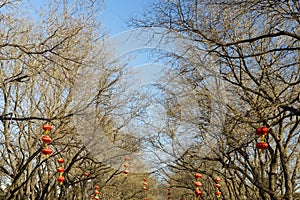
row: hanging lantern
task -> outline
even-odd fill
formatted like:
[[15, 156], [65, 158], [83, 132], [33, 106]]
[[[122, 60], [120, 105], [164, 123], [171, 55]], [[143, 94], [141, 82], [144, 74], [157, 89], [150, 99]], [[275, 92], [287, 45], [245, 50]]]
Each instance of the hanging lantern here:
[[267, 127], [263, 126], [264, 127], [260, 127], [256, 129], [256, 134], [260, 136], [263, 135], [267, 135], [269, 131], [269, 129]]
[[90, 200], [93, 200], [94, 196], [93, 194], [90, 194]]
[[50, 136], [46, 135], [42, 136], [41, 140], [45, 143], [47, 143], [47, 144], [52, 142], [52, 140]]
[[50, 136], [49, 137], [49, 133], [52, 129], [52, 126], [49, 124], [44, 124], [43, 127], [42, 127], [45, 132], [45, 133], [44, 137], [43, 135], [41, 139], [44, 144], [44, 148], [42, 149], [42, 153], [47, 156], [46, 157], [46, 158], [50, 157], [48, 156], [51, 155], [52, 151], [52, 149], [48, 147], [48, 144], [52, 142], [52, 140]]
[[221, 187], [219, 183], [221, 180], [219, 177], [216, 177], [215, 180], [216, 184], [215, 185], [217, 189], [217, 192], [216, 190], [215, 194], [217, 197], [218, 198], [222, 197], [221, 196], [220, 187]]
[[58, 173], [62, 173], [66, 170], [62, 167], [59, 167], [57, 170]]
[[218, 198], [222, 197], [221, 196], [221, 192], [220, 191], [216, 191], [215, 193]]
[[256, 148], [258, 149], [262, 149], [263, 150], [268, 149], [269, 146], [267, 142], [259, 142], [256, 144]]
[[45, 148], [43, 148], [42, 151], [43, 154], [47, 156], [46, 157], [47, 159], [52, 152], [52, 149], [47, 147]]
[[202, 183], [198, 181], [195, 181], [194, 184], [195, 187], [201, 187], [202, 185]]
[[89, 173], [85, 172], [84, 175], [86, 177], [90, 176], [89, 175]]
[[57, 182], [58, 181], [61, 186], [65, 180], [66, 179], [62, 176], [60, 176], [57, 178]]
[[199, 188], [196, 188], [195, 193], [198, 198], [202, 195], [202, 190], [201, 192]]
[[57, 180], [60, 184], [61, 186], [62, 184], [65, 180], [66, 179], [62, 176], [59, 176], [57, 179]]
[[198, 173], [196, 173], [195, 176], [196, 179], [201, 179], [202, 178], [202, 174]]
[[52, 126], [49, 124], [44, 124], [43, 127], [42, 127], [44, 131], [51, 131], [52, 130]]

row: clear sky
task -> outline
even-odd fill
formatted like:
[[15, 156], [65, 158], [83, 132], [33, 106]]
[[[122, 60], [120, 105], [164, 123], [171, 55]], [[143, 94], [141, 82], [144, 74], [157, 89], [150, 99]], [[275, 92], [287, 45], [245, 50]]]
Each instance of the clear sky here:
[[104, 27], [108, 30], [111, 35], [117, 34], [123, 31], [124, 31], [131, 29], [127, 27], [127, 22], [130, 17], [134, 16], [138, 16], [142, 15], [142, 12], [145, 6], [146, 7], [150, 2], [151, 4], [151, 0], [104, 0], [105, 4], [105, 9], [101, 15], [102, 16], [100, 16], [104, 24]]
[[[126, 31], [134, 30], [133, 28], [128, 26], [128, 21], [130, 17], [141, 17], [145, 8], [154, 1], [148, 0], [104, 0], [105, 6], [104, 10], [100, 16], [102, 22], [103, 28], [106, 29], [113, 39], [117, 39], [122, 38]], [[126, 38], [126, 44], [120, 46], [120, 50], [122, 53], [126, 52], [126, 47], [131, 55], [135, 58], [128, 64], [137, 70], [134, 78], [136, 78], [144, 84], [153, 83], [157, 77], [158, 79], [162, 69], [162, 67], [160, 64], [149, 61], [149, 56], [151, 49], [145, 47], [144, 49], [137, 43], [141, 42], [136, 38]], [[131, 52], [129, 51], [134, 45], [138, 46], [137, 51]], [[134, 37], [137, 37], [137, 35], [133, 33]], [[122, 37], [119, 37], [121, 33]]]
[[[103, 28], [108, 32], [113, 40], [122, 38], [126, 33], [124, 35], [124, 32], [133, 30], [133, 28], [128, 26], [128, 21], [130, 17], [137, 17], [142, 16], [144, 10], [147, 6], [153, 2], [153, 0], [104, 0], [104, 9], [99, 16], [102, 23]], [[129, 56], [135, 58], [130, 61], [129, 66], [134, 68], [138, 70], [138, 73], [135, 78], [142, 79], [145, 84], [152, 83], [155, 81], [154, 79], [159, 77], [162, 69], [162, 66], [149, 60], [151, 48], [145, 48], [143, 49], [139, 43], [143, 39], [137, 40], [137, 34], [135, 34], [135, 38], [129, 38], [125, 45], [120, 45], [119, 51], [128, 53], [129, 51]], [[46, 2], [39, 0], [32, 0], [33, 4], [38, 7], [42, 4]], [[137, 47], [135, 52], [132, 51], [133, 46]], [[146, 51], [142, 51], [146, 49]], [[142, 42], [145, 43], [145, 41]]]

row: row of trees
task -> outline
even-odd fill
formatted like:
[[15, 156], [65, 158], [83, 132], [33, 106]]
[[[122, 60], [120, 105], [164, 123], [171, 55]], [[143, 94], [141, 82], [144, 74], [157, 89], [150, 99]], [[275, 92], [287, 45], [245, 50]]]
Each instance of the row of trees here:
[[[243, 1], [239, 0], [209, 1], [191, 0], [165, 0], [154, 3], [145, 14], [143, 19], [132, 19], [132, 26], [150, 28], [155, 28], [162, 37], [166, 37], [178, 46], [178, 52], [168, 52], [164, 58], [172, 67], [167, 71], [164, 83], [156, 87], [165, 94], [159, 93], [158, 97], [167, 114], [164, 127], [157, 127], [149, 121], [145, 126], [150, 130], [154, 130], [147, 142], [154, 147], [157, 157], [167, 165], [162, 172], [166, 174], [166, 179], [172, 186], [182, 189], [181, 194], [188, 194], [194, 189], [190, 182], [194, 173], [199, 172], [204, 173], [204, 199], [213, 199], [213, 188], [212, 181], [215, 176], [222, 177], [222, 199], [295, 199], [299, 191], [299, 169], [300, 165], [299, 144], [300, 83], [299, 76], [300, 62], [299, 1], [293, 0], [274, 1], [270, 0], [263, 1], [259, 0]], [[266, 151], [256, 150], [255, 145], [259, 139], [255, 134], [255, 128], [266, 125], [270, 130], [266, 140], [270, 147]]]
[[[177, 47], [177, 52], [169, 52], [162, 57], [169, 66], [161, 83], [152, 85], [146, 92], [130, 90], [130, 79], [125, 64], [118, 61], [107, 43], [108, 37], [103, 30], [97, 16], [103, 8], [103, 1], [52, 1], [31, 15], [34, 6], [27, 2], [13, 0], [1, 2], [0, 87], [1, 91], [0, 110], [0, 182], [2, 199], [88, 199], [88, 195], [94, 191], [94, 186], [99, 185], [102, 199], [139, 199], [147, 197], [151, 199], [167, 198], [166, 187], [172, 187], [172, 198], [195, 199], [194, 174], [198, 172], [203, 173], [203, 199], [216, 199], [214, 180], [216, 176], [221, 178], [222, 199], [295, 199], [299, 191], [299, 115], [300, 111], [299, 62], [299, 16], [300, 6], [297, 0], [206, 1], [166, 0], [154, 2], [143, 18], [131, 20], [133, 26], [158, 29], [154, 39], [160, 34]], [[54, 126], [51, 132], [53, 154], [47, 159], [40, 153], [43, 145], [40, 139], [43, 134], [42, 125], [47, 122]], [[123, 174], [123, 157], [133, 153], [138, 163], [156, 166], [150, 170], [145, 167], [139, 174], [131, 165], [129, 177]], [[270, 147], [262, 152], [255, 148], [258, 138], [255, 134], [255, 128], [266, 125], [270, 130], [266, 140]], [[57, 182], [57, 161], [61, 156], [66, 160], [64, 164], [66, 181], [60, 187]], [[142, 180], [148, 178], [149, 190], [145, 195]], [[158, 179], [149, 178], [149, 174], [158, 174]], [[86, 171], [90, 176], [83, 176]]]
[[[38, 4], [28, 1], [11, 0], [1, 2], [0, 27], [1, 48], [0, 53], [0, 123], [0, 199], [29, 199], [33, 200], [60, 199], [89, 199], [88, 195], [94, 193], [94, 185], [100, 186], [100, 196], [106, 199], [126, 199], [143, 197], [143, 173], [125, 178], [123, 172], [123, 161], [126, 151], [119, 155], [117, 165], [112, 165], [112, 156], [97, 156], [106, 153], [108, 148], [112, 147], [113, 142], [120, 141], [113, 139], [133, 116], [127, 113], [138, 113], [139, 107], [129, 107], [135, 97], [128, 90], [129, 84], [125, 64], [119, 63], [112, 51], [108, 51], [108, 37], [105, 33], [97, 16], [103, 9], [104, 5], [102, 1], [49, 1], [44, 4]], [[52, 141], [49, 145], [54, 151], [47, 160], [41, 152], [43, 145], [41, 138], [44, 134], [42, 127], [44, 123], [49, 123], [54, 127], [50, 134]], [[61, 157], [65, 159], [64, 168], [65, 181], [61, 187], [58, 183], [57, 160]], [[130, 144], [126, 144], [120, 147], [125, 148]], [[109, 138], [101, 142], [101, 138]], [[126, 109], [126, 113], [119, 112]], [[90, 176], [83, 176], [86, 172]]]

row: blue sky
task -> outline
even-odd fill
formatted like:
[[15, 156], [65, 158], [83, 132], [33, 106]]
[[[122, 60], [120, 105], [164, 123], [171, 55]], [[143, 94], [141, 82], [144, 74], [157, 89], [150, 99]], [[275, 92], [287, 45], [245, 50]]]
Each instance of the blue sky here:
[[[145, 8], [154, 1], [150, 0], [104, 0], [104, 9], [99, 16], [102, 23], [103, 28], [108, 32], [113, 40], [120, 38], [124, 37], [123, 33], [127, 31], [133, 30], [133, 28], [128, 26], [128, 21], [130, 17], [141, 17]], [[138, 74], [135, 75], [135, 78], [140, 79], [146, 84], [155, 82], [155, 79], [158, 78], [163, 66], [158, 63], [154, 63], [149, 60], [151, 48], [140, 48], [143, 47], [139, 43], [143, 39], [137, 40], [134, 38], [130, 38], [125, 45], [121, 45], [119, 49], [122, 53], [127, 51], [125, 49], [132, 49], [133, 46], [139, 46], [135, 51], [131, 51], [126, 55], [134, 58], [129, 62], [129, 67], [132, 67], [138, 70]], [[33, 0], [34, 5], [38, 7], [38, 5], [42, 4], [42, 0]], [[137, 37], [137, 33], [133, 35]], [[123, 34], [121, 37], [120, 34]]]
[[[141, 17], [145, 8], [154, 1], [148, 0], [104, 0], [105, 4], [105, 10], [101, 13], [100, 18], [102, 22], [103, 28], [105, 28], [111, 36], [117, 38], [121, 34], [125, 35], [124, 32], [129, 31], [134, 29], [128, 26], [128, 21], [130, 17]], [[158, 63], [154, 63], [149, 60], [150, 54], [151, 49], [144, 48], [137, 48], [137, 50], [129, 53], [134, 59], [129, 62], [129, 66], [135, 68], [137, 73], [135, 76], [135, 78], [142, 82], [142, 85], [152, 83], [158, 78], [163, 66]], [[134, 41], [138, 47], [139, 45], [139, 41], [131, 38], [129, 38], [127, 44], [119, 47], [123, 53], [126, 48], [130, 49], [133, 45]], [[128, 43], [132, 43], [129, 47]]]
[[151, 3], [151, 0], [105, 0], [105, 9], [101, 15], [102, 16], [100, 16], [104, 24], [104, 28], [108, 30], [111, 35], [117, 34], [123, 31], [129, 30], [131, 28], [128, 28], [126, 22], [127, 24], [128, 19], [133, 16], [141, 16], [144, 8], [145, 7], [150, 3]]

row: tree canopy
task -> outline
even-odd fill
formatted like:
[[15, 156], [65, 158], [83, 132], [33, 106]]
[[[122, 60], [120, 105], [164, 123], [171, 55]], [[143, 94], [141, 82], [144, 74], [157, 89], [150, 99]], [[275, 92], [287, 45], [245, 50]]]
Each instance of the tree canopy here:
[[[299, 178], [300, 158], [299, 150], [300, 80], [300, 40], [300, 3], [296, 0], [213, 0], [162, 0], [156, 1], [144, 11], [143, 17], [130, 20], [131, 25], [142, 30], [157, 30], [151, 38], [155, 40], [160, 36], [177, 48], [174, 52], [160, 52], [157, 58], [169, 65], [159, 83], [142, 88], [138, 91], [131, 90], [130, 72], [109, 47], [109, 37], [101, 25], [98, 15], [104, 8], [103, 1], [48, 1], [33, 13], [34, 5], [29, 1], [10, 0], [0, 2], [0, 95], [0, 199], [30, 199], [34, 200], [57, 199], [90, 199], [90, 193], [104, 199], [155, 199], [170, 198], [194, 199], [199, 189], [203, 199], [293, 199], [298, 198], [300, 186]], [[48, 158], [40, 152], [50, 147], [52, 151]], [[135, 156], [129, 162], [123, 159], [128, 153]], [[46, 123], [53, 128], [47, 132], [43, 128]], [[57, 180], [59, 176], [65, 178], [61, 185]], [[195, 173], [202, 173], [202, 178], [195, 178]], [[61, 158], [65, 159], [63, 163], [57, 162]], [[129, 174], [123, 174], [128, 168]]]

